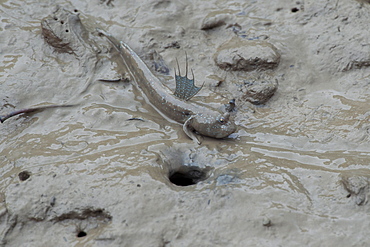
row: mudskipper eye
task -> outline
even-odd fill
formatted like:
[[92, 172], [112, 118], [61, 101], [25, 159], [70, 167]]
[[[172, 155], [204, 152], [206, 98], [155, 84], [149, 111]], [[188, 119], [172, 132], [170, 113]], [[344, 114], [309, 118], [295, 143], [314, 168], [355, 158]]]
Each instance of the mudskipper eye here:
[[226, 121], [225, 117], [220, 117], [218, 121], [222, 124], [225, 124], [226, 122]]

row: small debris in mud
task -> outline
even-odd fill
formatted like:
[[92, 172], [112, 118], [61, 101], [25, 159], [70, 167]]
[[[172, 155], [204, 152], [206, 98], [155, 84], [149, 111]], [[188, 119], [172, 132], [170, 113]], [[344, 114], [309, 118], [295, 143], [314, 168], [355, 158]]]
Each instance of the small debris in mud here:
[[229, 103], [224, 105], [225, 107], [225, 111], [227, 112], [231, 112], [235, 111], [236, 106], [235, 101], [235, 99], [233, 99], [229, 101]]
[[238, 35], [239, 33], [242, 29], [241, 25], [237, 23], [233, 23], [235, 24], [230, 24], [225, 28], [230, 29], [234, 32], [234, 33]]
[[363, 5], [364, 4], [370, 4], [370, 0], [356, 0], [361, 3], [361, 8]]
[[123, 81], [125, 82], [129, 82], [129, 79], [127, 78], [122, 79], [124, 78], [118, 78], [116, 79], [99, 79], [98, 81], [102, 82], [115, 83]]
[[35, 112], [40, 111], [51, 108], [67, 107], [71, 107], [76, 105], [48, 105], [50, 106], [45, 106], [30, 108], [18, 110], [10, 113], [6, 115], [1, 115], [0, 118], [0, 122], [2, 123], [6, 120], [12, 117], [22, 114], [32, 113]]
[[222, 70], [245, 71], [260, 70], [273, 69], [277, 67], [280, 61], [280, 55], [275, 47], [271, 44], [267, 42], [261, 41], [252, 41], [240, 39], [239, 37], [234, 38], [220, 46], [218, 50], [214, 56], [214, 61]]
[[172, 42], [168, 44], [165, 46], [164, 45], [164, 49], [173, 48], [178, 49], [182, 48], [181, 47], [178, 41], [172, 41]]
[[347, 63], [347, 64], [341, 71], [343, 72], [348, 71], [352, 69], [361, 69], [363, 67], [370, 67], [370, 58], [368, 57], [362, 58], [364, 57], [356, 57], [355, 59]]
[[19, 173], [18, 176], [20, 180], [20, 181], [24, 181], [30, 178], [31, 174], [31, 173], [27, 171], [23, 171]]
[[209, 83], [211, 84], [211, 86], [216, 88], [224, 86], [226, 84], [224, 84], [226, 80], [226, 76], [221, 77], [217, 75], [211, 75], [207, 77], [213, 81]]
[[216, 180], [216, 185], [219, 186], [224, 185], [237, 184], [241, 182], [242, 181], [238, 178], [237, 174], [224, 174], [219, 176], [218, 176]]
[[240, 90], [243, 94], [241, 98], [242, 100], [251, 102], [253, 104], [257, 105], [266, 103], [274, 94], [277, 90], [278, 86], [278, 82], [275, 78], [275, 81], [256, 81], [248, 82], [250, 81], [245, 81], [244, 85], [240, 88]]
[[153, 66], [154, 70], [160, 73], [168, 75], [170, 70], [169, 69], [169, 68], [165, 62], [163, 58], [157, 51], [153, 50], [147, 55], [149, 55], [149, 59], [153, 61]]
[[211, 14], [204, 18], [200, 28], [202, 30], [208, 30], [212, 29], [217, 28], [224, 25], [231, 20], [231, 16], [229, 14], [211, 13]]
[[143, 119], [134, 117], [132, 118], [127, 119], [127, 121], [137, 120], [140, 121], [145, 121]]
[[365, 176], [353, 176], [349, 177], [344, 177], [343, 176], [342, 181], [344, 188], [350, 193], [345, 196], [348, 198], [354, 198], [356, 204], [360, 206], [361, 205], [365, 205], [367, 202], [367, 197], [369, 193], [369, 178]]
[[262, 225], [266, 227], [268, 227], [272, 226], [271, 220], [267, 217], [265, 216], [262, 221]]
[[98, 79], [98, 81], [106, 83], [117, 83], [122, 82], [127, 83], [131, 81], [131, 78], [129, 74], [128, 73], [124, 73], [118, 74], [114, 72], [116, 71], [111, 71], [114, 73], [113, 76], [109, 74], [106, 76], [104, 76], [110, 79]]
[[74, 219], [83, 220], [91, 218], [93, 218], [100, 221], [105, 222], [111, 221], [112, 217], [109, 212], [108, 212], [104, 209], [100, 208], [88, 207], [84, 208], [81, 208], [83, 209], [77, 208], [66, 212], [54, 218], [55, 221], [62, 221], [71, 219], [74, 220]]
[[222, 79], [220, 80], [218, 80], [215, 85], [215, 87], [219, 87], [226, 81]]
[[56, 197], [54, 196], [50, 198], [50, 206], [54, 207], [56, 202]]
[[107, 5], [105, 6], [114, 7], [113, 0], [100, 0], [100, 4], [106, 3], [105, 4]]

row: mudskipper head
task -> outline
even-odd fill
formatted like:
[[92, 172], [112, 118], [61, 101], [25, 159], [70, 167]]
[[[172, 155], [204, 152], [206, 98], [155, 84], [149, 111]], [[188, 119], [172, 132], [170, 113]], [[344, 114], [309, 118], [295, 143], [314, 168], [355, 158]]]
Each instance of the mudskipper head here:
[[[205, 112], [201, 112], [191, 116], [188, 120], [186, 120], [183, 126], [183, 129], [188, 136], [192, 139], [197, 139], [200, 145], [200, 140], [194, 135], [193, 130], [204, 136], [215, 138], [223, 138], [228, 136], [236, 131], [236, 126], [234, 122], [230, 118], [230, 114], [229, 112], [222, 114], [216, 111], [211, 111], [205, 110]], [[188, 70], [187, 56], [185, 52], [186, 58], [186, 69], [185, 76], [181, 76], [180, 68], [177, 59], [176, 60], [177, 65], [179, 74], [177, 74], [175, 68], [175, 73], [176, 89], [174, 95], [179, 98], [186, 101], [190, 99], [199, 92], [202, 87], [197, 87], [194, 83], [195, 81], [193, 72], [191, 69], [193, 79], [187, 78]]]
[[214, 138], [224, 138], [235, 132], [237, 128], [234, 122], [230, 118], [230, 113], [226, 112], [228, 113], [222, 114], [218, 114], [200, 113], [195, 115], [192, 120], [191, 124], [192, 128], [200, 134], [206, 136]]

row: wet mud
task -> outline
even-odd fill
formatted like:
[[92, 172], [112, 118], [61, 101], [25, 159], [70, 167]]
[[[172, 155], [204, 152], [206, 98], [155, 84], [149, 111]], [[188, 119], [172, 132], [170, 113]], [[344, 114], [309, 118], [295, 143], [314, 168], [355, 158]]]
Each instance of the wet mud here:
[[[208, 2], [192, 1], [58, 1], [52, 4], [29, 1], [3, 1], [0, 5], [0, 44], [0, 116], [24, 109], [39, 109], [19, 113], [0, 124], [0, 239], [3, 246], [278, 246], [367, 246], [369, 222], [369, 121], [370, 67], [368, 21], [370, 17], [369, 1], [212, 1]], [[128, 44], [167, 87], [174, 91], [176, 59], [184, 61], [186, 52], [198, 86], [204, 82], [204, 87], [190, 102], [217, 108], [235, 99], [235, 105], [230, 111], [239, 128], [226, 139], [203, 138], [201, 146], [193, 142], [184, 133], [181, 125], [162, 116], [146, 101], [143, 93], [130, 83], [131, 78], [117, 62], [119, 58], [107, 41], [96, 32], [96, 28], [102, 29]], [[74, 105], [69, 107], [50, 107], [56, 105]]]

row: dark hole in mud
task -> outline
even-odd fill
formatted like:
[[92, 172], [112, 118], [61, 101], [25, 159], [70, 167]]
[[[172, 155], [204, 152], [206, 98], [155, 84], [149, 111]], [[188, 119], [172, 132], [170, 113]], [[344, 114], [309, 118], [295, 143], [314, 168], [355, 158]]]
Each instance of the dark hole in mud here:
[[345, 197], [350, 198], [351, 196], [351, 194], [349, 194]]
[[78, 12], [78, 10], [76, 9], [74, 9], [74, 12]]
[[64, 21], [59, 22], [62, 24], [64, 24]]
[[67, 30], [64, 31], [69, 32], [68, 28]]
[[206, 178], [207, 174], [206, 172], [198, 169], [192, 168], [184, 169], [170, 173], [169, 180], [174, 184], [178, 186], [188, 186], [196, 184]]
[[77, 234], [78, 239], [79, 238], [87, 236], [87, 233], [83, 231], [79, 231]]
[[293, 8], [290, 10], [294, 13], [299, 11], [299, 9], [295, 7], [296, 8]]
[[172, 183], [178, 186], [187, 186], [191, 185], [196, 184], [187, 174], [177, 172], [173, 174], [172, 174], [169, 178]]
[[20, 180], [20, 181], [24, 181], [28, 179], [29, 178], [31, 174], [27, 171], [23, 171], [19, 173], [18, 176]]

